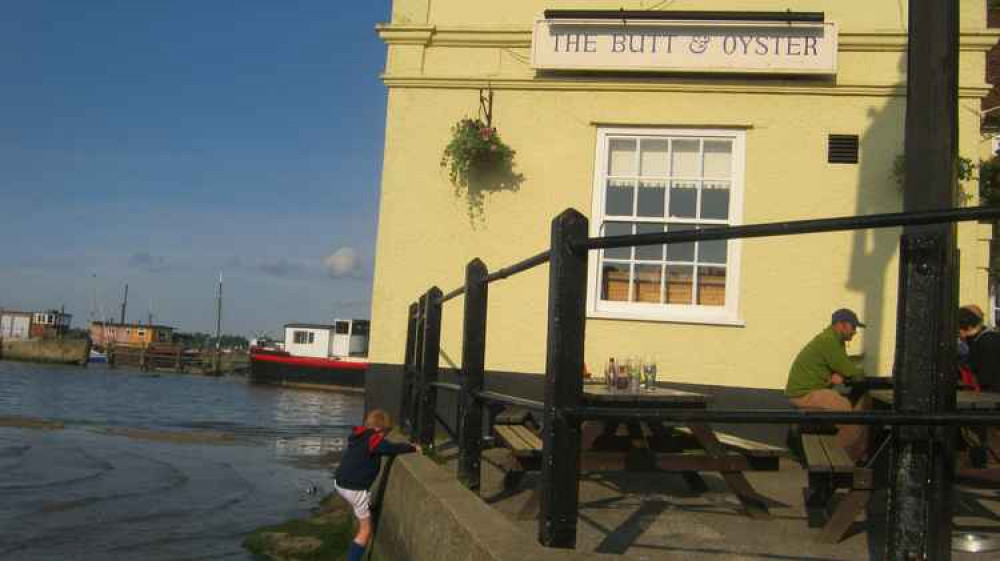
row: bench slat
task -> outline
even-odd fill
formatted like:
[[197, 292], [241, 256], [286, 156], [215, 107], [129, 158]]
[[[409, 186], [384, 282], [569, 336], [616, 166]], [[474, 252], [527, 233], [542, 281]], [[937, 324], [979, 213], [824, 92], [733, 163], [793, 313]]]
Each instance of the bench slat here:
[[[715, 435], [720, 442], [728, 448], [739, 450], [749, 455], [770, 457], [782, 456], [788, 454], [785, 449], [756, 441], [721, 432], [715, 431]], [[673, 427], [678, 432], [690, 436], [694, 433], [687, 427]]]
[[828, 457], [833, 471], [840, 472], [852, 472], [855, 466], [853, 462], [841, 446], [837, 442], [836, 435], [821, 435], [820, 439]]
[[541, 440], [525, 427], [516, 425], [500, 425], [493, 427], [498, 436], [516, 453], [527, 453], [532, 454], [541, 451]]
[[525, 426], [515, 426], [514, 429], [528, 446], [535, 450], [542, 450], [542, 441], [537, 435]]
[[819, 472], [832, 472], [832, 467], [828, 455], [821, 441], [821, 435], [805, 434], [802, 437], [803, 451], [805, 455], [809, 470]]

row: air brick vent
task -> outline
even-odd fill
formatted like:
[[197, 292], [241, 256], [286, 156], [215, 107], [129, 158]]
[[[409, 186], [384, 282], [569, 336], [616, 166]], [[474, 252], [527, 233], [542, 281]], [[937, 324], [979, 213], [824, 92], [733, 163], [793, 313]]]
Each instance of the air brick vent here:
[[829, 135], [828, 146], [828, 163], [839, 164], [854, 164], [858, 163], [859, 149], [859, 137], [856, 135], [833, 135]]

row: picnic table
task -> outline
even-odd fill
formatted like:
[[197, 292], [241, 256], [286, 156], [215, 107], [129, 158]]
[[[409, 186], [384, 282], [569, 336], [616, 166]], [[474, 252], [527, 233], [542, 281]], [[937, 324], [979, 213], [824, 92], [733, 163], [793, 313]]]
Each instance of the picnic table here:
[[[1000, 393], [984, 392], [978, 392], [962, 390], [956, 393], [956, 409], [965, 411], [972, 410], [989, 410], [1000, 409]], [[877, 389], [868, 392], [875, 404], [879, 406], [891, 408], [894, 404], [894, 394], [892, 389]]]
[[[738, 498], [749, 516], [756, 518], [769, 518], [767, 501], [753, 489], [743, 472], [754, 470], [777, 470], [779, 458], [787, 453], [786, 449], [714, 431], [708, 424], [692, 422], [677, 425], [623, 418], [618, 420], [584, 422], [582, 427], [581, 452], [581, 470], [592, 472], [679, 472], [694, 490], [703, 492], [709, 488], [698, 472], [718, 472], [728, 487]], [[670, 408], [706, 408], [713, 398], [704, 394], [664, 388], [658, 388], [633, 392], [612, 389], [599, 384], [586, 384], [583, 392], [584, 404], [605, 407], [665, 409]], [[510, 451], [511, 457], [504, 483], [509, 491], [520, 482], [525, 471], [540, 469], [542, 443], [533, 425], [523, 413], [501, 414], [493, 428], [495, 435]], [[534, 494], [518, 516], [526, 517], [537, 507], [538, 497]]]
[[[769, 517], [766, 501], [750, 485], [743, 472], [754, 470], [777, 470], [779, 457], [787, 452], [781, 448], [717, 432], [705, 423], [691, 422], [674, 425], [656, 422], [612, 419], [607, 421], [584, 423], [582, 469], [592, 471], [656, 471], [681, 473], [690, 486], [701, 491], [708, 489], [699, 472], [718, 472], [752, 518]], [[649, 389], [632, 392], [617, 390], [601, 385], [586, 385], [583, 394], [585, 404], [603, 407], [666, 409], [671, 408], [707, 408], [712, 399], [709, 395], [693, 392], [664, 388]]]
[[[804, 454], [809, 475], [809, 486], [806, 490], [806, 505], [811, 526], [824, 528], [817, 538], [819, 542], [834, 543], [841, 539], [851, 523], [864, 507], [874, 489], [886, 486], [888, 474], [885, 453], [893, 433], [886, 430], [873, 430], [870, 434], [869, 448], [871, 452], [865, 465], [857, 465], [849, 459], [837, 442], [834, 434], [803, 434]], [[865, 393], [871, 399], [873, 409], [893, 409], [895, 396], [892, 387], [892, 379], [873, 377], [847, 385], [855, 397]], [[956, 410], [1000, 410], [1000, 393], [963, 391], [956, 393]], [[839, 495], [840, 500], [830, 500]]]

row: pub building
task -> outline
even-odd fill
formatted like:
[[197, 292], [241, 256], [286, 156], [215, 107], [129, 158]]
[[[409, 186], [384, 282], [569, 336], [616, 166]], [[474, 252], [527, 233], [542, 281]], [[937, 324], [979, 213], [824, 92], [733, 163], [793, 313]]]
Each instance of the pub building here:
[[[902, 211], [901, 169], [906, 105], [907, 3], [848, 0], [757, 1], [753, 11], [704, 11], [746, 8], [746, 2], [675, 1], [658, 10], [641, 10], [641, 2], [393, 0], [391, 21], [377, 28], [389, 51], [383, 79], [388, 89], [385, 148], [374, 277], [368, 403], [397, 410], [409, 305], [433, 285], [447, 291], [463, 285], [466, 264], [477, 256], [493, 271], [548, 249], [551, 219], [570, 206], [588, 217], [592, 236], [631, 234]], [[829, 323], [833, 309], [853, 308], [867, 325], [847, 348], [869, 374], [890, 374], [895, 340], [899, 229], [890, 229], [591, 251], [589, 259], [585, 361], [598, 376], [609, 358], [656, 357], [659, 383], [714, 393], [717, 404], [780, 405], [789, 366], [800, 347]], [[490, 285], [486, 352], [487, 386], [532, 398], [541, 396], [545, 356], [548, 271], [547, 265]], [[517, 186], [485, 194], [477, 214], [452, 184], [441, 156], [461, 118], [482, 118], [513, 151]], [[988, 155], [991, 146], [980, 138], [980, 100], [987, 94], [986, 55], [999, 36], [986, 28], [986, 0], [961, 0], [959, 153], [974, 162]], [[987, 307], [989, 225], [959, 223], [960, 301]], [[462, 297], [444, 303], [440, 362], [444, 372], [461, 364]], [[975, 182], [962, 181], [960, 205], [978, 205]]]

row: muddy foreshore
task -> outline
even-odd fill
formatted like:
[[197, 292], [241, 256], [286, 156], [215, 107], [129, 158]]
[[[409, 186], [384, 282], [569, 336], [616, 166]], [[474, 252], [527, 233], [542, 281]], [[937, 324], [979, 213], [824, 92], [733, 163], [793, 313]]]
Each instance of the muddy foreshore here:
[[264, 559], [275, 561], [333, 561], [343, 559], [354, 533], [352, 513], [347, 505], [340, 497], [333, 493], [324, 498], [308, 517], [289, 521], [278, 525], [261, 527], [250, 534], [243, 542], [244, 547], [252, 553]]

